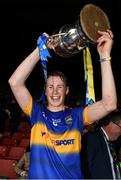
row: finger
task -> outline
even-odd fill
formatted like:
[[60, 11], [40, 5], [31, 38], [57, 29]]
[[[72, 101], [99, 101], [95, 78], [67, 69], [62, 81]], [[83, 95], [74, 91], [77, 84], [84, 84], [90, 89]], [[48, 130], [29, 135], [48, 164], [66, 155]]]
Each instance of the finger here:
[[99, 42], [101, 40], [110, 40], [108, 39], [112, 40], [112, 33], [111, 35], [108, 33], [103, 33], [103, 35], [98, 38], [97, 42]]
[[107, 37], [106, 36], [102, 36], [98, 38], [97, 42], [103, 41], [107, 39]]
[[49, 36], [46, 32], [42, 33], [47, 37], [49, 37]]
[[105, 42], [109, 42], [109, 40], [112, 41], [110, 37], [110, 40], [109, 37], [102, 37], [98, 39], [97, 42], [99, 46]]
[[107, 30], [107, 31], [112, 39], [113, 39], [114, 36], [111, 30]]
[[113, 34], [111, 30], [106, 30], [108, 31], [98, 31], [99, 34], [103, 36], [103, 35], [110, 36], [112, 38], [113, 38]]

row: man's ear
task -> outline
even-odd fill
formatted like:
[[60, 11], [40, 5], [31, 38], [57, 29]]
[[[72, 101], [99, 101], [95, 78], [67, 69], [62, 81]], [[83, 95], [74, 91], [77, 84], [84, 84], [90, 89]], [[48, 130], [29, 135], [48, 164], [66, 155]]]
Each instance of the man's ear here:
[[66, 96], [69, 92], [69, 87], [67, 85]]

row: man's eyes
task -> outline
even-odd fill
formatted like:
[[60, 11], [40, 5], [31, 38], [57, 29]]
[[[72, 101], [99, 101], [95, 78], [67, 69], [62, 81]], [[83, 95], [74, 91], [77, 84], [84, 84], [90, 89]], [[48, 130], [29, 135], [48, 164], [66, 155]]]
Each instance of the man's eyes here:
[[[63, 88], [63, 86], [57, 86], [57, 88]], [[55, 88], [52, 86], [48, 86], [48, 88]]]

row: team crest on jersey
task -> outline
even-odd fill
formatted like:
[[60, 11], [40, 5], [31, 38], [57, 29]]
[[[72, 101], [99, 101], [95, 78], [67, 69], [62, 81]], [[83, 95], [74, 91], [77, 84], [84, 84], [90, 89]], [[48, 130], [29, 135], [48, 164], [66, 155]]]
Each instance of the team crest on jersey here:
[[65, 118], [66, 124], [70, 125], [68, 124], [72, 124], [72, 117], [71, 116], [68, 116]]
[[58, 126], [58, 125], [61, 121], [61, 119], [52, 119], [53, 124], [54, 126]]

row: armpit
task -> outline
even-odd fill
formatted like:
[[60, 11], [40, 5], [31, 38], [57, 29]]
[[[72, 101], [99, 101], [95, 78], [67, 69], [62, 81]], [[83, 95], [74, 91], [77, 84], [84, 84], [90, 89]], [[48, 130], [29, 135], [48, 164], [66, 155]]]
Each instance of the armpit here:
[[32, 108], [32, 104], [33, 100], [31, 96], [28, 103], [28, 105], [26, 107], [22, 108], [24, 113], [28, 116], [31, 116]]

